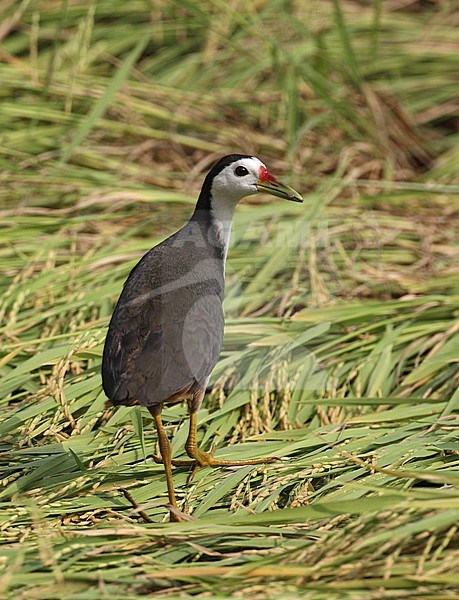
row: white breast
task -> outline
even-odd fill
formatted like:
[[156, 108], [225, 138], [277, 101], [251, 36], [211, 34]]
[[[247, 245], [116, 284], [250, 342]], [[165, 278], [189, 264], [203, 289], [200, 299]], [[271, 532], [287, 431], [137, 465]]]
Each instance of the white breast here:
[[237, 201], [232, 202], [225, 198], [219, 198], [218, 195], [213, 195], [211, 203], [212, 236], [215, 236], [215, 240], [222, 249], [224, 261], [226, 261], [229, 245], [232, 222]]

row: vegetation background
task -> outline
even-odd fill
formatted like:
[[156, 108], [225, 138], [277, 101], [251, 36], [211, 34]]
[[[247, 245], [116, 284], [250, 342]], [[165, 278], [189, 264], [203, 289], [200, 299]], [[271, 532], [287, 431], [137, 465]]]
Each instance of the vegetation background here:
[[[287, 0], [131, 0], [1, 0], [0, 5], [1, 350], [0, 415], [1, 512], [0, 595], [20, 599], [177, 597], [310, 598], [454, 598], [459, 586], [458, 358], [459, 264], [458, 258], [459, 130], [459, 6], [455, 0], [312, 0], [304, 3]], [[235, 151], [255, 153], [277, 174], [305, 194], [304, 206], [253, 197], [238, 208], [228, 266], [226, 343], [200, 417], [201, 444], [223, 457], [282, 456], [282, 464], [234, 469], [202, 469], [188, 487], [186, 468], [174, 469], [175, 485], [191, 520], [183, 524], [168, 524], [164, 470], [148, 457], [155, 452], [155, 432], [148, 412], [107, 406], [100, 382], [101, 352], [109, 316], [129, 270], [146, 250], [179, 227], [191, 213], [204, 173], [219, 156]], [[176, 457], [182, 456], [187, 427], [185, 406], [177, 405], [163, 411]], [[154, 523], [146, 523], [123, 495], [128, 490]]]

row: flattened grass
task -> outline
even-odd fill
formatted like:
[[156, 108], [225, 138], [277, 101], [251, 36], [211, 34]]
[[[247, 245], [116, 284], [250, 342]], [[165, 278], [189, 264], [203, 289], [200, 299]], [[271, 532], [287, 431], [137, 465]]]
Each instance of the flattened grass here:
[[[336, 598], [453, 598], [458, 588], [458, 312], [459, 308], [457, 188], [457, 9], [449, 3], [411, 4], [418, 12], [403, 10], [395, 3], [313, 2], [293, 7], [283, 0], [260, 3], [127, 3], [26, 3], [3, 7], [0, 100], [1, 256], [0, 453], [2, 484], [0, 590], [6, 596], [58, 598], [213, 596]], [[174, 479], [180, 501], [191, 519], [182, 525], [166, 523], [166, 485], [162, 466], [154, 463], [155, 437], [149, 412], [107, 406], [100, 382], [100, 360], [108, 319], [125, 277], [143, 252], [180, 226], [190, 213], [203, 173], [218, 156], [236, 150], [256, 153], [306, 195], [303, 207], [251, 198], [238, 209], [227, 270], [225, 346], [199, 419], [200, 443], [226, 459], [274, 455], [284, 459], [276, 465], [199, 471], [190, 486], [186, 468], [175, 468]], [[187, 428], [185, 408], [179, 404], [163, 410], [176, 458], [182, 455]], [[127, 490], [140, 506], [135, 510], [122, 491]], [[146, 524], [138, 513], [143, 509], [155, 523]]]

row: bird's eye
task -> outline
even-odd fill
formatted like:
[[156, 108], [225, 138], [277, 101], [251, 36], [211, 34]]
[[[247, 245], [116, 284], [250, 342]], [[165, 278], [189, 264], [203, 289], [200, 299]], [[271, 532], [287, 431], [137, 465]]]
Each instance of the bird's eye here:
[[238, 177], [242, 177], [248, 175], [249, 172], [248, 171], [244, 166], [237, 166], [234, 172]]

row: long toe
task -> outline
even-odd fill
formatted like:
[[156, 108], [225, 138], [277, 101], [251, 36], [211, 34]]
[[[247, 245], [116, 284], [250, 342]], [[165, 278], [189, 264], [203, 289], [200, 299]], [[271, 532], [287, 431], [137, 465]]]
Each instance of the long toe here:
[[195, 465], [187, 480], [187, 485], [191, 484], [192, 481], [198, 470], [206, 466], [215, 467], [220, 467], [243, 466], [248, 465], [269, 464], [283, 460], [278, 457], [271, 457], [242, 460], [235, 460], [233, 461], [213, 458], [213, 450], [210, 454], [197, 449], [196, 454], [196, 461], [194, 461]]
[[184, 522], [184, 519], [180, 517], [180, 516], [171, 511], [170, 514], [170, 522]]
[[[182, 459], [171, 459], [171, 464], [172, 466], [181, 467], [185, 466], [186, 467], [195, 467], [197, 463], [196, 460]], [[164, 462], [161, 456], [153, 455], [148, 456], [153, 459], [155, 463], [160, 464], [164, 464]]]
[[208, 466], [215, 467], [236, 466], [253, 465], [277, 462], [281, 460], [279, 457], [271, 457], [240, 460], [229, 460], [219, 459], [214, 457], [214, 449], [209, 454], [198, 449], [197, 449], [194, 457], [198, 464], [198, 468]]
[[251, 459], [241, 460], [230, 460], [216, 459], [212, 457], [209, 461], [206, 466], [220, 467], [231, 466], [238, 466], [251, 465], [266, 464], [281, 461], [281, 458], [277, 457], [271, 457]]

